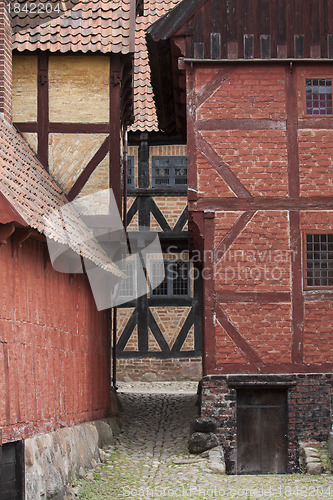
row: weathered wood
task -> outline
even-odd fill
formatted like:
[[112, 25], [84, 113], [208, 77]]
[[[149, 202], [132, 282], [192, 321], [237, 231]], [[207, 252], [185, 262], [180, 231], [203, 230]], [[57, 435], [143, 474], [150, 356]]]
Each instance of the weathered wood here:
[[104, 141], [101, 146], [86, 166], [72, 187], [67, 196], [68, 200], [71, 201], [78, 195], [88, 180], [91, 175], [97, 167], [107, 154], [109, 150], [109, 136]]
[[295, 211], [290, 211], [289, 217], [290, 219], [290, 246], [292, 258], [291, 263], [292, 301], [292, 337], [291, 356], [294, 363], [303, 363], [303, 346], [304, 324], [304, 300], [302, 290], [302, 284], [303, 280], [302, 273], [302, 249], [301, 242], [300, 219], [300, 213]]
[[203, 354], [202, 362], [203, 366], [203, 376], [215, 372], [216, 368], [216, 344], [215, 325], [213, 315], [216, 305], [216, 301], [214, 297], [215, 293], [214, 266], [214, 260], [213, 256], [214, 248], [214, 238], [215, 226], [214, 213], [205, 212], [204, 217], [204, 253], [205, 255], [204, 264], [206, 272], [205, 278], [203, 281], [203, 316], [202, 320], [203, 330], [202, 344]]
[[252, 347], [244, 338], [234, 324], [230, 321], [220, 304], [216, 304], [216, 315], [219, 322], [224, 329], [227, 334], [244, 356], [248, 359], [251, 364], [251, 370], [258, 371], [257, 365], [261, 364], [261, 360], [258, 354]]
[[298, 121], [297, 102], [298, 104], [297, 93], [297, 80], [296, 73], [289, 67], [286, 71], [286, 100], [287, 122], [287, 141], [288, 163], [288, 191], [290, 197], [298, 197], [300, 192], [299, 169], [298, 144], [298, 133], [297, 129]]
[[48, 144], [49, 122], [49, 93], [48, 70], [48, 55], [42, 52], [38, 57], [38, 97], [37, 112], [38, 134], [38, 157], [43, 166], [48, 172]]
[[233, 226], [226, 234], [221, 241], [215, 250], [215, 262], [216, 264], [220, 261], [223, 256], [246, 226], [253, 217], [255, 215], [255, 211], [251, 211], [249, 212], [245, 212], [241, 215]]
[[251, 194], [225, 162], [221, 159], [214, 149], [210, 146], [200, 133], [196, 133], [196, 144], [197, 148], [207, 159], [221, 177], [239, 198], [251, 198]]

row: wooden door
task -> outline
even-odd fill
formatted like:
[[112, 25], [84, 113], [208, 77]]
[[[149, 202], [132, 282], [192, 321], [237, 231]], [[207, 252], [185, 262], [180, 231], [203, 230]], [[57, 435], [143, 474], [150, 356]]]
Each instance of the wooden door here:
[[1, 452], [0, 455], [0, 467], [1, 471], [0, 478], [0, 500], [20, 500], [24, 499], [24, 445], [23, 440], [19, 442], [7, 443], [0, 447]]
[[288, 423], [287, 404], [287, 389], [255, 389], [246, 388], [237, 390], [237, 474], [287, 473], [287, 465], [288, 449], [287, 442]]

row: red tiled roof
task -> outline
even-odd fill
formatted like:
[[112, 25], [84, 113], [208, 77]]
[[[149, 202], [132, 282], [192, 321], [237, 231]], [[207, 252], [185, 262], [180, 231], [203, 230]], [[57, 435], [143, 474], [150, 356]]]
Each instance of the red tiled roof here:
[[[135, 51], [134, 62], [134, 111], [135, 121], [130, 130], [135, 131], [159, 131], [152, 88], [150, 81], [150, 70], [145, 38], [145, 30], [153, 23], [181, 2], [181, 0], [144, 0], [144, 15], [136, 17], [135, 30], [135, 48], [131, 36], [131, 22], [133, 22], [130, 15], [130, 8], [131, 0], [82, 0], [73, 2], [74, 6], [59, 17], [43, 20], [42, 25], [40, 18], [33, 14], [28, 14], [22, 10], [18, 13], [13, 15], [13, 48], [22, 51], [48, 50], [52, 52], [79, 52], [127, 53]], [[59, 4], [59, 0], [47, 0], [53, 5]], [[26, 0], [17, 0], [20, 5], [26, 4]]]
[[150, 69], [145, 37], [145, 31], [148, 27], [174, 7], [179, 4], [181, 0], [148, 0], [144, 2], [144, 15], [136, 18], [135, 50], [134, 61], [134, 111], [135, 121], [129, 130], [134, 131], [157, 131], [159, 130], [152, 88], [150, 81]]
[[[0, 198], [4, 203], [4, 197], [11, 212], [9, 219], [0, 221], [7, 223], [12, 221], [20, 224], [29, 226], [44, 234], [46, 233], [45, 224], [45, 218], [56, 210], [62, 207], [68, 202], [62, 191], [50, 174], [45, 171], [26, 142], [14, 128], [0, 120]], [[47, 229], [47, 236], [57, 242], [69, 245], [72, 250], [93, 262], [98, 266], [118, 276], [124, 276], [117, 267], [112, 263], [84, 224], [74, 211], [66, 212], [66, 229], [60, 224]], [[70, 238], [65, 237], [70, 233]]]
[[[59, 2], [59, 0], [41, 0], [41, 4], [52, 5], [52, 10], [59, 4], [66, 4], [70, 7], [60, 16], [51, 18], [47, 13], [41, 15], [34, 12], [26, 12], [25, 6], [30, 4], [25, 0], [16, 0], [14, 5], [21, 5], [12, 11], [13, 37], [13, 48], [21, 51], [48, 50], [52, 52], [79, 52], [125, 53], [133, 52], [133, 39], [130, 32], [134, 30], [134, 17], [135, 13], [131, 14], [131, 0], [88, 0]], [[133, 26], [131, 31], [131, 21]]]

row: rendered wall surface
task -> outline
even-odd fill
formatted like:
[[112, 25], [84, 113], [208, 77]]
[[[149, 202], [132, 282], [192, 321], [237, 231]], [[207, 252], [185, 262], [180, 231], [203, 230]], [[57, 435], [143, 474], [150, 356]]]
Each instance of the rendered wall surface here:
[[25, 439], [38, 433], [50, 432], [59, 428], [107, 416], [110, 399], [109, 364], [109, 342], [108, 317], [106, 311], [98, 312], [91, 293], [88, 281], [85, 276], [56, 273], [51, 266], [45, 244], [29, 239], [19, 248], [12, 245], [11, 241], [0, 247], [0, 308], [1, 349], [0, 354], [0, 396], [2, 403], [0, 410], [0, 424], [3, 442]]

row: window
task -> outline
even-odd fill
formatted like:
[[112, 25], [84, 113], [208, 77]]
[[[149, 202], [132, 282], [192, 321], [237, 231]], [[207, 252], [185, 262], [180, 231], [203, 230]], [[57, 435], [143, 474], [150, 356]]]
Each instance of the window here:
[[160, 261], [157, 262], [151, 261], [151, 274], [155, 280], [163, 276], [163, 270], [165, 274], [164, 279], [160, 285], [151, 291], [151, 296], [156, 297], [188, 297], [190, 292], [190, 283], [189, 279], [190, 275], [190, 268], [189, 261], [181, 260], [176, 261], [174, 260], [170, 260], [162, 262]]
[[127, 159], [127, 187], [134, 187], [134, 182], [135, 174], [134, 176], [135, 168], [135, 163], [134, 156], [128, 156]]
[[152, 183], [153, 187], [167, 186], [176, 188], [179, 187], [185, 187], [187, 184], [187, 157], [179, 156], [152, 156]]
[[135, 259], [131, 261], [126, 261], [126, 265], [124, 271], [126, 276], [121, 282], [119, 295], [121, 298], [125, 298], [134, 299], [136, 290], [136, 264]]
[[332, 115], [332, 79], [306, 79], [306, 113], [309, 115]]
[[333, 286], [333, 234], [306, 234], [306, 285], [309, 287], [324, 287]]

